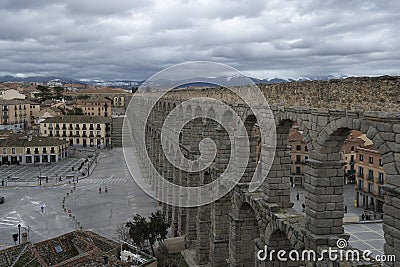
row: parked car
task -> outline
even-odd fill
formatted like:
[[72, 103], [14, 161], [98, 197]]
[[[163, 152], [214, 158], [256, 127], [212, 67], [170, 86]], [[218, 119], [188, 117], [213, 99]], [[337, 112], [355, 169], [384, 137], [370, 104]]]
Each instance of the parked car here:
[[3, 204], [4, 202], [4, 196], [0, 196], [0, 204]]

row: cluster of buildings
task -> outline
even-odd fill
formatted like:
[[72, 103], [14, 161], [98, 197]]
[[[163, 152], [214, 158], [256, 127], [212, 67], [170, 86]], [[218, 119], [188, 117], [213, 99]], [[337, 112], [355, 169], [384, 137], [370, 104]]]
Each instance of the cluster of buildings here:
[[131, 94], [121, 89], [109, 88], [77, 84], [63, 84], [57, 80], [48, 84], [39, 84], [56, 92], [51, 88], [63, 88], [62, 95], [66, 99], [49, 99], [40, 101], [37, 97], [40, 92], [37, 88], [38, 84], [14, 83], [0, 83], [0, 147], [1, 159], [0, 164], [31, 164], [51, 162], [56, 162], [68, 156], [68, 147], [74, 146], [104, 148], [113, 146], [111, 137], [113, 112], [119, 115], [124, 112], [125, 106], [130, 100]]
[[[353, 130], [344, 143], [341, 149], [342, 158], [345, 163], [344, 168], [344, 184], [354, 184], [356, 193], [354, 205], [358, 207], [361, 206], [366, 209], [373, 207], [376, 212], [381, 212], [384, 201], [384, 192], [382, 187], [385, 183], [386, 177], [384, 170], [381, 156], [371, 141], [363, 133]], [[292, 128], [289, 134], [289, 144], [291, 147], [291, 183], [297, 186], [304, 186], [304, 169], [305, 163], [308, 158], [308, 153], [307, 146], [302, 136], [302, 132], [295, 128]]]

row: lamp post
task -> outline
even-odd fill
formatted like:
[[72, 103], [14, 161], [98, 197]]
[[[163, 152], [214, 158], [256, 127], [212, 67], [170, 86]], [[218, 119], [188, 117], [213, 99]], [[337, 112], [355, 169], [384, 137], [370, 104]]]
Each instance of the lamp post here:
[[41, 167], [39, 167], [40, 174], [39, 175], [39, 184], [41, 187]]
[[18, 239], [20, 245], [21, 243], [21, 224], [18, 224]]

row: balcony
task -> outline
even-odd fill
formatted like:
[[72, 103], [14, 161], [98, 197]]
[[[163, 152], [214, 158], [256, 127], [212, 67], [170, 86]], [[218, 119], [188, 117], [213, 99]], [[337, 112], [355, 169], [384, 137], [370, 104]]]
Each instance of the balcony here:
[[93, 128], [95, 127], [91, 126], [90, 125], [89, 130], [93, 130], [92, 131], [95, 129]]
[[93, 134], [89, 134], [89, 137], [93, 138], [95, 136]]
[[60, 127], [59, 126], [55, 126], [56, 131], [57, 130], [60, 130]]
[[101, 130], [101, 128], [102, 127], [98, 126], [97, 125], [96, 130]]
[[82, 128], [82, 130], [87, 130], [87, 127], [84, 125]]
[[87, 135], [86, 134], [82, 134], [82, 137], [87, 137]]
[[356, 170], [348, 170], [347, 173], [349, 175], [355, 175], [356, 174]]

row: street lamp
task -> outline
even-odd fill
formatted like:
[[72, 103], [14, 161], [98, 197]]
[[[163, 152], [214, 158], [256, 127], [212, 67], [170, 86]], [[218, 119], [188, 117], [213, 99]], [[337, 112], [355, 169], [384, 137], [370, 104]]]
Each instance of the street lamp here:
[[21, 243], [21, 224], [18, 224], [18, 239], [20, 245]]

